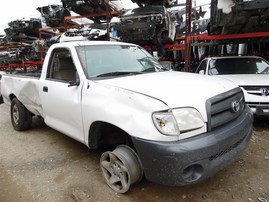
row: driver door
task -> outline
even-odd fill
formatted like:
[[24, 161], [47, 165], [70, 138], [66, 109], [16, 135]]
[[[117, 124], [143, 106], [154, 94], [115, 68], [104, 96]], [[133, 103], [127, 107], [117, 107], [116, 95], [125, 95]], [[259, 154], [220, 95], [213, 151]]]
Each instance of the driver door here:
[[75, 65], [74, 65], [71, 53], [67, 48], [57, 48], [52, 52], [47, 72], [46, 79], [41, 81], [40, 90], [42, 105], [44, 112], [43, 116], [46, 124], [51, 127], [81, 142], [84, 142], [84, 137], [82, 121], [81, 110], [81, 92], [82, 84], [78, 83], [79, 80]]

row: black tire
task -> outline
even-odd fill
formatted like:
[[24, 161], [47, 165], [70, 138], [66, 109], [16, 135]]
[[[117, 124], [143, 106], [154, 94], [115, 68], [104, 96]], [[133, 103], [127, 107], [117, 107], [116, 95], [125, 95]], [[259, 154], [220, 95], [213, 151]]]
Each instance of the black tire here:
[[165, 50], [164, 45], [168, 43], [168, 31], [164, 28], [163, 28], [158, 32], [157, 37], [157, 45], [158, 55], [160, 58], [164, 57], [164, 56], [166, 53], [166, 48]]
[[0, 97], [0, 104], [4, 103], [2, 95]]
[[14, 98], [11, 103], [10, 116], [11, 114], [11, 120], [13, 127], [16, 131], [20, 131], [27, 130], [31, 127], [32, 121], [32, 115], [20, 101], [16, 98]]

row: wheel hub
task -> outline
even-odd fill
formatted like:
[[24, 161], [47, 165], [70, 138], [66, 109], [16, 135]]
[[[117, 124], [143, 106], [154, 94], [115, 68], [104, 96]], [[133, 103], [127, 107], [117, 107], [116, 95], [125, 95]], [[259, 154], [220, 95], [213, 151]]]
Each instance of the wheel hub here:
[[124, 145], [120, 145], [112, 152], [108, 151], [103, 154], [100, 159], [100, 165], [103, 177], [104, 177], [107, 183], [112, 189], [118, 193], [126, 193], [129, 189], [130, 185], [141, 180], [143, 173], [141, 163], [136, 153], [129, 147]]

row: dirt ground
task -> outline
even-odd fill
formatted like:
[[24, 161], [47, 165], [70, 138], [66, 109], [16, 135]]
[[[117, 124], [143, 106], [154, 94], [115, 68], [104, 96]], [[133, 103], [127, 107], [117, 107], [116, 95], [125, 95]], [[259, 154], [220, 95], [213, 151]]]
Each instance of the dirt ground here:
[[198, 184], [184, 187], [169, 187], [156, 184], [149, 182], [144, 179], [139, 183], [132, 186], [130, 190], [127, 194], [116, 194], [107, 186], [102, 178], [99, 167], [99, 158], [102, 151], [91, 151], [85, 146], [48, 127], [39, 119], [35, 119], [31, 130], [23, 132], [17, 132], [13, 130], [10, 120], [8, 106], [2, 104], [0, 107], [0, 202], [17, 202], [24, 201], [31, 202], [35, 201], [48, 202], [54, 201], [61, 202], [77, 202], [98, 201], [103, 202], [110, 201], [114, 202], [118, 201], [123, 202], [149, 201], [166, 202], [182, 202], [187, 201], [196, 202], [225, 202], [230, 201], [241, 202], [269, 202], [269, 149], [268, 145], [269, 141], [269, 120], [256, 120], [254, 124], [254, 132], [248, 148], [245, 152], [242, 157], [210, 179]]

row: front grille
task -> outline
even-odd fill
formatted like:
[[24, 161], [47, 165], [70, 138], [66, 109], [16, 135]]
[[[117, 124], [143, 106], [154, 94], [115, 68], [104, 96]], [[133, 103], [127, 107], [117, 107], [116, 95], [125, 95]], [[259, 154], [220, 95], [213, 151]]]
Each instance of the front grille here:
[[135, 22], [137, 23], [129, 24], [123, 24], [114, 26], [114, 28], [118, 31], [118, 35], [123, 39], [123, 41], [131, 42], [140, 41], [152, 40], [156, 35], [156, 25], [155, 25], [151, 22]]
[[227, 123], [232, 121], [237, 118], [241, 114], [245, 107], [245, 102], [243, 93], [241, 89], [240, 88], [236, 88], [232, 90], [216, 96], [206, 101], [206, 105], [208, 118], [208, 131], [211, 131], [218, 127], [225, 125]]
[[258, 106], [266, 108], [269, 108], [269, 102], [246, 102], [246, 103], [249, 107], [254, 108], [255, 107], [256, 108]]
[[[240, 86], [246, 91], [247, 91], [248, 94], [256, 95], [261, 96], [269, 96], [268, 91], [269, 93], [269, 86]], [[262, 89], [265, 89], [267, 93], [265, 94], [263, 93], [266, 93], [262, 91], [265, 91]]]

